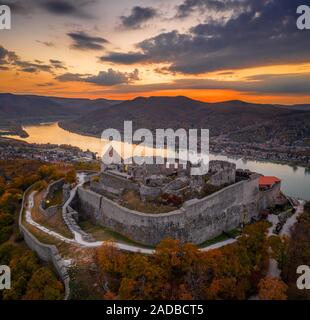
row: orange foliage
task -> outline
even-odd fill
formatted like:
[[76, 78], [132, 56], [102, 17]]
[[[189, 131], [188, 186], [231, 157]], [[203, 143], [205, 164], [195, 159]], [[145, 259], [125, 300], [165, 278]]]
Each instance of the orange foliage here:
[[191, 244], [183, 244], [179, 241], [168, 239], [164, 240], [156, 247], [154, 255], [131, 254], [124, 253], [118, 250], [113, 246], [105, 245], [96, 251], [99, 269], [101, 270], [102, 278], [107, 288], [106, 294], [110, 296], [112, 292], [119, 299], [137, 300], [144, 299], [153, 299], [157, 300], [174, 299], [244, 299], [257, 290], [257, 285], [265, 271], [265, 266], [266, 257], [268, 263], [268, 249], [266, 233], [268, 226], [264, 223], [259, 223], [246, 229], [244, 234], [237, 243], [223, 248], [206, 252], [199, 251], [197, 247]]
[[287, 300], [287, 296], [286, 294], [288, 287], [282, 280], [274, 278], [265, 278], [260, 281], [259, 286], [259, 298], [262, 300]]

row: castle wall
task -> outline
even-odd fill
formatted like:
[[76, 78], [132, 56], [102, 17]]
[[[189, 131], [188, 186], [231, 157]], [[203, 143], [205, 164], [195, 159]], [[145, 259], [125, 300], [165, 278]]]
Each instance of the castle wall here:
[[78, 188], [79, 208], [79, 213], [86, 218], [89, 218], [95, 223], [108, 228], [123, 235], [136, 242], [147, 245], [156, 245], [164, 238], [173, 238], [178, 239], [184, 242], [191, 242], [195, 244], [200, 244], [219, 235], [224, 231], [228, 231], [237, 227], [242, 223], [246, 222], [250, 222], [251, 218], [258, 216], [258, 203], [259, 197], [258, 180], [258, 176], [254, 176], [251, 180], [241, 181], [203, 199], [196, 199], [186, 202], [182, 208], [178, 210], [164, 214], [147, 214], [127, 209], [108, 199], [82, 187]]
[[115, 189], [133, 189], [138, 190], [138, 185], [130, 180], [123, 177], [119, 175], [115, 175], [111, 173], [107, 172], [103, 172], [100, 176], [101, 183], [109, 187], [111, 187]]
[[234, 183], [236, 180], [236, 166], [235, 164], [223, 161], [210, 161], [210, 172], [213, 173], [209, 180], [208, 181], [209, 184], [216, 186], [222, 186], [222, 185]]
[[40, 242], [23, 224], [23, 211], [24, 211], [27, 194], [28, 194], [32, 187], [31, 185], [24, 193], [21, 207], [19, 217], [19, 228], [24, 240], [29, 248], [37, 253], [37, 254], [43, 261], [51, 263], [55, 269], [55, 270], [63, 282], [65, 289], [65, 300], [69, 299], [70, 291], [70, 278], [68, 272], [67, 267], [64, 261], [60, 255], [58, 250], [56, 246], [52, 245], [48, 245]]
[[259, 206], [260, 210], [265, 210], [263, 209], [271, 208], [278, 204], [282, 204], [287, 201], [282, 195], [281, 190], [281, 183], [277, 183], [271, 188], [267, 190], [261, 191], [260, 192]]
[[125, 178], [120, 175], [115, 175], [112, 173], [106, 172], [102, 172], [100, 175], [100, 181], [98, 182], [91, 182], [91, 189], [96, 192], [100, 193], [105, 192], [109, 192], [117, 195], [122, 193], [122, 190], [127, 189], [132, 190], [139, 191], [139, 185], [130, 180]]

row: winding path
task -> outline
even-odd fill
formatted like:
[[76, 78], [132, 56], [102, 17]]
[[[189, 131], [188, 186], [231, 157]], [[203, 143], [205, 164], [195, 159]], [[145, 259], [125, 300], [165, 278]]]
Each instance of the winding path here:
[[[294, 206], [294, 207], [296, 211], [286, 222], [283, 226], [281, 232], [280, 231], [280, 236], [285, 236], [290, 237], [291, 235], [291, 230], [297, 221], [299, 216], [304, 212], [304, 201], [300, 200], [299, 199], [296, 206]], [[276, 260], [272, 258], [270, 258], [269, 263], [269, 267], [267, 275], [270, 277], [275, 278], [280, 278], [281, 272], [282, 271], [278, 268], [278, 264]], [[273, 235], [273, 231], [276, 226], [279, 222], [279, 219], [277, 215], [269, 215], [268, 217], [268, 221], [272, 223], [272, 225], [269, 229], [268, 231], [268, 235], [269, 237]]]
[[296, 211], [294, 215], [293, 215], [287, 220], [280, 233], [281, 236], [290, 236], [292, 227], [296, 224], [297, 221], [299, 216], [304, 212], [304, 209], [305, 201], [300, 200], [298, 206], [293, 207], [297, 210]]
[[[52, 231], [33, 220], [32, 215], [32, 210], [34, 206], [34, 197], [36, 193], [35, 191], [29, 195], [27, 208], [26, 209], [26, 222], [41, 231], [59, 240], [69, 244], [74, 244], [79, 245], [83, 247], [87, 247], [92, 248], [101, 246], [105, 242], [103, 241], [91, 242], [87, 242], [83, 240], [80, 234], [76, 232], [74, 233], [75, 239], [70, 239], [65, 237], [56, 232]], [[150, 254], [154, 254], [154, 250], [142, 248], [140, 247], [116, 242], [115, 245], [119, 249], [131, 252]]]

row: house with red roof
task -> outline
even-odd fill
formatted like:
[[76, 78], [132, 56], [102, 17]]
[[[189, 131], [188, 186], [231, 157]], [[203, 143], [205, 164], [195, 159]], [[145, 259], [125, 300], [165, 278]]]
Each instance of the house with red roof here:
[[274, 176], [261, 176], [259, 180], [259, 186], [261, 190], [271, 189], [272, 188], [277, 184], [281, 184], [281, 179], [278, 178]]

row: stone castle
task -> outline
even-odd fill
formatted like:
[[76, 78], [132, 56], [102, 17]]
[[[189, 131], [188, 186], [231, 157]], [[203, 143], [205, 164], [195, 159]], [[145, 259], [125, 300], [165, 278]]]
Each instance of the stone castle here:
[[272, 185], [261, 187], [260, 182], [261, 176], [255, 173], [236, 169], [236, 165], [225, 161], [210, 161], [209, 172], [202, 176], [190, 176], [191, 164], [180, 166], [161, 164], [126, 165], [122, 163], [118, 164], [103, 165], [100, 174], [94, 176], [86, 183], [78, 188], [77, 195], [71, 205], [78, 214], [77, 219], [90, 219], [94, 224], [102, 226], [120, 234], [133, 241], [148, 246], [155, 246], [164, 238], [172, 238], [196, 244], [201, 244], [222, 234], [244, 225], [260, 219], [262, 210], [284, 203], [285, 199], [281, 192], [281, 180], [277, 181]]

